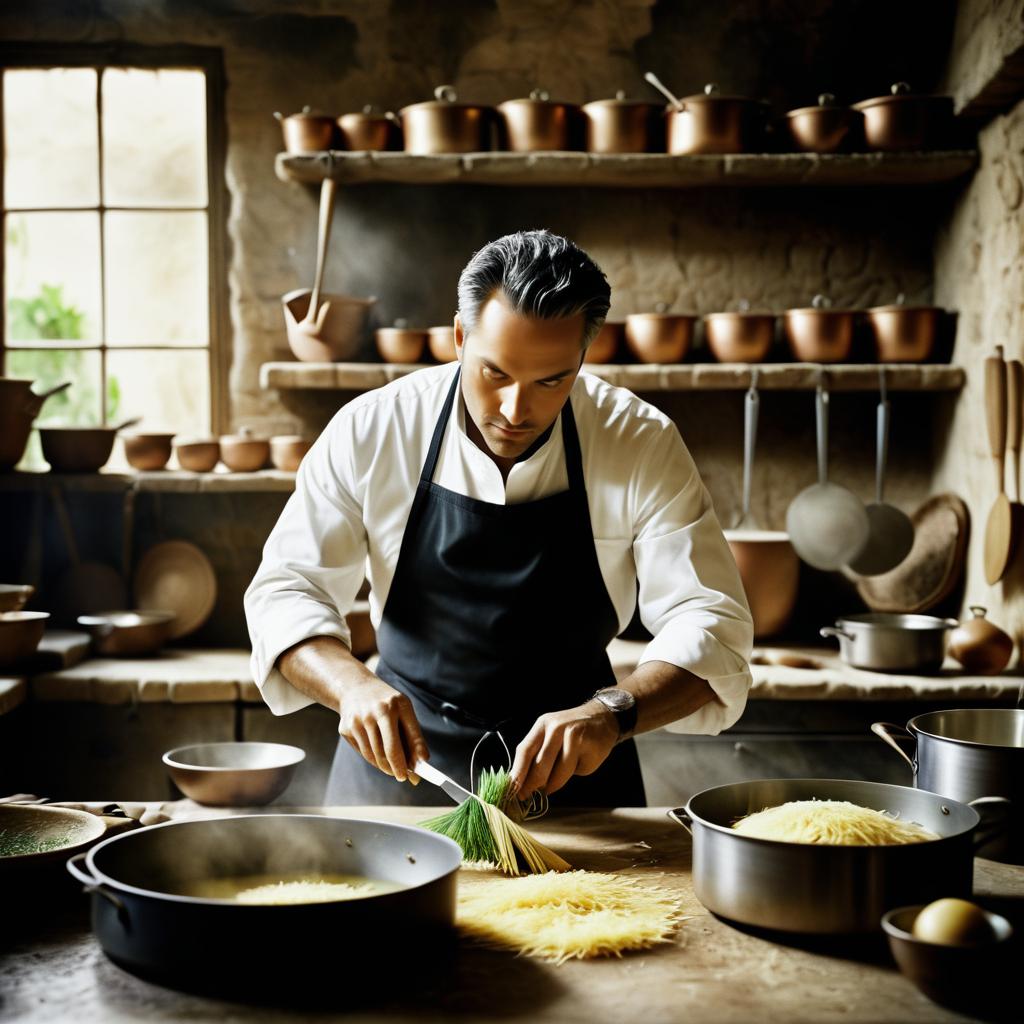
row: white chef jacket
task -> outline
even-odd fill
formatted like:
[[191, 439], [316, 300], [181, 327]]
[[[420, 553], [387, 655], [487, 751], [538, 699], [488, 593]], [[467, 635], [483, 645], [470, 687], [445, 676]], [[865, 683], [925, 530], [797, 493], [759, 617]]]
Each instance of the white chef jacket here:
[[[630, 622], [639, 587], [639, 616], [653, 636], [639, 663], [657, 660], [679, 666], [708, 681], [719, 698], [666, 728], [673, 732], [715, 734], [736, 722], [742, 712], [751, 681], [748, 664], [753, 638], [752, 622], [738, 571], [692, 458], [671, 419], [633, 394], [581, 371], [569, 395], [579, 434], [592, 529], [601, 573], [622, 629]], [[278, 656], [301, 640], [323, 635], [351, 641], [345, 618], [365, 577], [370, 581], [370, 620], [379, 626], [398, 561], [403, 535], [429, 443], [458, 364], [423, 369], [354, 399], [340, 409], [300, 464], [294, 491], [265, 545], [262, 563], [244, 598], [252, 646], [252, 673], [271, 712], [284, 715], [313, 703], [274, 668]], [[510, 504], [540, 499], [568, 488], [560, 420], [537, 451], [513, 465], [505, 484], [497, 466], [466, 434], [464, 405], [459, 395], [444, 437], [433, 481], [450, 490], [489, 503]]]

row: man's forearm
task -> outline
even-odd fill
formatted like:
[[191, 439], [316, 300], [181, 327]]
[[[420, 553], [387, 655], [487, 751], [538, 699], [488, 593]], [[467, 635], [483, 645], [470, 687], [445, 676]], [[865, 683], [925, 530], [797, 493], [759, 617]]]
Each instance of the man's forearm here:
[[712, 701], [718, 701], [718, 697], [707, 681], [682, 668], [662, 661], [651, 661], [640, 666], [626, 679], [616, 684], [618, 688], [627, 690], [636, 698], [638, 715], [635, 733], [651, 731], [690, 715]]
[[340, 711], [342, 696], [347, 687], [375, 677], [351, 652], [347, 645], [335, 637], [317, 636], [298, 643], [279, 656], [277, 666], [287, 680], [305, 695], [336, 712]]

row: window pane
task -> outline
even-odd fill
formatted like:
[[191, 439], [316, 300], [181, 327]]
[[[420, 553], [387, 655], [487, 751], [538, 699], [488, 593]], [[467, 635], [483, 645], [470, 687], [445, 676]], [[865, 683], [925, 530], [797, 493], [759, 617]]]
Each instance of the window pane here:
[[205, 206], [207, 199], [205, 74], [194, 70], [147, 70], [131, 68], [108, 68], [102, 75], [105, 204], [113, 206], [157, 205]]
[[206, 214], [181, 212], [157, 213], [112, 212], [106, 215], [107, 319], [107, 340], [110, 345], [155, 344], [208, 344], [208, 282]]
[[95, 205], [99, 202], [96, 91], [96, 71], [92, 69], [56, 69], [4, 71], [4, 136], [5, 152], [4, 179], [5, 201], [8, 208], [83, 206]]
[[144, 417], [140, 428], [149, 431], [169, 431], [193, 435], [207, 435], [210, 430], [209, 363], [207, 351], [138, 351], [123, 350], [109, 352], [107, 359], [108, 391], [108, 421], [113, 423], [133, 416]]
[[7, 215], [5, 222], [5, 254], [6, 336], [8, 345], [52, 343], [63, 348], [76, 341], [97, 344], [100, 340], [100, 292], [99, 215], [95, 213], [21, 213]]

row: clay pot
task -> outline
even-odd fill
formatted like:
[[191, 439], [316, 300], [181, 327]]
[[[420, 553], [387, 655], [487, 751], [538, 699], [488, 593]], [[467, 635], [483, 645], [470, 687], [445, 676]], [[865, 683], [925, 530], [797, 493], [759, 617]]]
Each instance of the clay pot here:
[[99, 471], [109, 460], [117, 433], [124, 427], [139, 422], [137, 417], [118, 426], [98, 427], [86, 427], [54, 426], [38, 428], [43, 455], [53, 472], [86, 473]]
[[830, 94], [822, 94], [818, 99], [818, 105], [799, 108], [787, 112], [786, 119], [787, 129], [790, 141], [797, 150], [821, 153], [848, 152], [863, 146], [864, 114], [859, 110], [836, 104], [835, 97]]
[[296, 435], [278, 435], [270, 438], [270, 454], [272, 463], [276, 469], [287, 472], [296, 472], [305, 454], [309, 451], [313, 442]]
[[771, 636], [781, 631], [789, 621], [796, 602], [799, 576], [799, 560], [785, 531], [724, 531], [740, 573], [754, 623], [754, 634], [756, 638]]
[[406, 152], [418, 154], [439, 154], [489, 151], [491, 147], [491, 134], [496, 115], [492, 107], [458, 103], [456, 91], [451, 85], [441, 85], [434, 90], [435, 99], [404, 107], [400, 112]]
[[683, 360], [691, 344], [696, 317], [688, 315], [657, 312], [628, 315], [625, 324], [625, 337], [628, 348], [639, 361], [647, 363], [677, 363]]
[[47, 398], [71, 386], [70, 382], [65, 382], [38, 395], [31, 391], [32, 381], [23, 379], [0, 377], [0, 470], [8, 470], [14, 467], [22, 458], [33, 423]]
[[878, 361], [883, 363], [902, 362], [922, 362], [928, 359], [932, 353], [943, 309], [938, 307], [920, 306], [905, 306], [899, 300], [897, 304], [871, 308], [866, 311], [866, 317], [873, 334]]
[[220, 442], [216, 439], [194, 439], [186, 441], [179, 441], [174, 446], [178, 464], [182, 470], [194, 472], [212, 472], [220, 460]]
[[363, 339], [370, 310], [376, 302], [376, 297], [364, 298], [321, 292], [317, 316], [317, 330], [313, 332], [291, 329], [305, 319], [312, 297], [311, 289], [297, 289], [282, 296], [289, 346], [296, 359], [306, 362], [336, 362], [351, 359], [357, 354]]
[[534, 89], [529, 98], [508, 100], [498, 105], [497, 109], [503, 121], [506, 145], [510, 151], [523, 152], [546, 151], [567, 151], [579, 148], [574, 137], [578, 134], [575, 130], [580, 118], [580, 110], [577, 106], [550, 101], [549, 95], [545, 90]]
[[443, 363], [454, 361], [456, 357], [454, 327], [450, 325], [432, 327], [428, 328], [428, 340], [429, 350], [433, 358], [437, 361]]
[[853, 340], [855, 313], [851, 310], [838, 310], [830, 308], [829, 301], [822, 296], [815, 296], [811, 307], [786, 310], [783, 315], [783, 326], [785, 335], [796, 361], [818, 363], [837, 363], [846, 361], [849, 356]]
[[951, 632], [948, 651], [968, 672], [985, 675], [999, 673], [1008, 665], [1015, 644], [1008, 634], [985, 618], [986, 608], [979, 606], [971, 606], [972, 618], [962, 622]]
[[35, 587], [31, 585], [7, 584], [0, 584], [0, 612], [20, 611], [35, 592]]
[[661, 118], [661, 108], [651, 103], [626, 100], [624, 92], [620, 90], [614, 99], [607, 99], [590, 102], [581, 107], [584, 117], [587, 151], [595, 153], [636, 153], [664, 151], [664, 127]]
[[134, 469], [142, 471], [156, 471], [164, 469], [171, 456], [174, 433], [134, 433], [123, 436], [124, 451], [127, 461]]
[[220, 441], [220, 456], [225, 465], [233, 472], [255, 472], [262, 468], [267, 462], [270, 452], [270, 445], [268, 439], [256, 438], [248, 428], [242, 428], [238, 434], [221, 436]]
[[402, 149], [402, 139], [401, 122], [393, 112], [377, 113], [372, 106], [366, 105], [361, 112], [344, 114], [336, 119], [342, 144], [345, 149], [352, 151], [381, 151]]
[[889, 95], [872, 98], [853, 104], [853, 109], [863, 112], [865, 140], [869, 149], [884, 151], [921, 150], [946, 144], [953, 121], [953, 102], [951, 97], [912, 94], [909, 85], [901, 81], [892, 86]]
[[28, 657], [34, 653], [44, 633], [46, 624], [50, 617], [49, 613], [34, 611], [13, 611], [0, 613], [0, 666], [10, 665]]
[[591, 364], [603, 364], [613, 362], [620, 350], [624, 339], [625, 331], [624, 323], [606, 321], [586, 351], [584, 357], [584, 363]]
[[287, 116], [275, 111], [274, 116], [281, 124], [285, 148], [288, 153], [305, 153], [334, 149], [338, 139], [335, 115], [314, 111], [310, 106], [304, 106], [301, 112]]
[[428, 331], [396, 326], [377, 329], [375, 335], [378, 352], [385, 361], [391, 363], [416, 363], [421, 361], [428, 339]]
[[705, 336], [709, 348], [719, 362], [759, 363], [766, 358], [774, 342], [775, 314], [750, 312], [744, 311], [712, 313], [704, 317]]

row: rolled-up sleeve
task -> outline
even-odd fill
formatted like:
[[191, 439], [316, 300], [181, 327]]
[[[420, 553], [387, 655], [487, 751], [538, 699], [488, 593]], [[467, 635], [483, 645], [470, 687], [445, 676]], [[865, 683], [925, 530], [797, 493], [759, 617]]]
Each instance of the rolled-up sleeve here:
[[303, 459], [296, 480], [296, 487], [266, 543], [260, 567], [245, 594], [244, 603], [252, 650], [251, 670], [267, 706], [275, 715], [286, 715], [314, 702], [290, 684], [275, 666], [279, 655], [296, 644], [314, 636], [333, 636], [350, 646], [350, 633], [345, 620], [364, 578], [367, 543], [360, 503], [357, 499], [348, 417], [343, 412], [335, 418]]
[[634, 555], [639, 583], [639, 609], [642, 622], [653, 635], [639, 662], [662, 661], [687, 670], [708, 682], [718, 698], [689, 715], [665, 727], [670, 732], [714, 735], [735, 723], [743, 712], [751, 683], [749, 664], [753, 641], [752, 620], [736, 565], [714, 512], [709, 495], [676, 428], [661, 429], [643, 454], [634, 477]]

